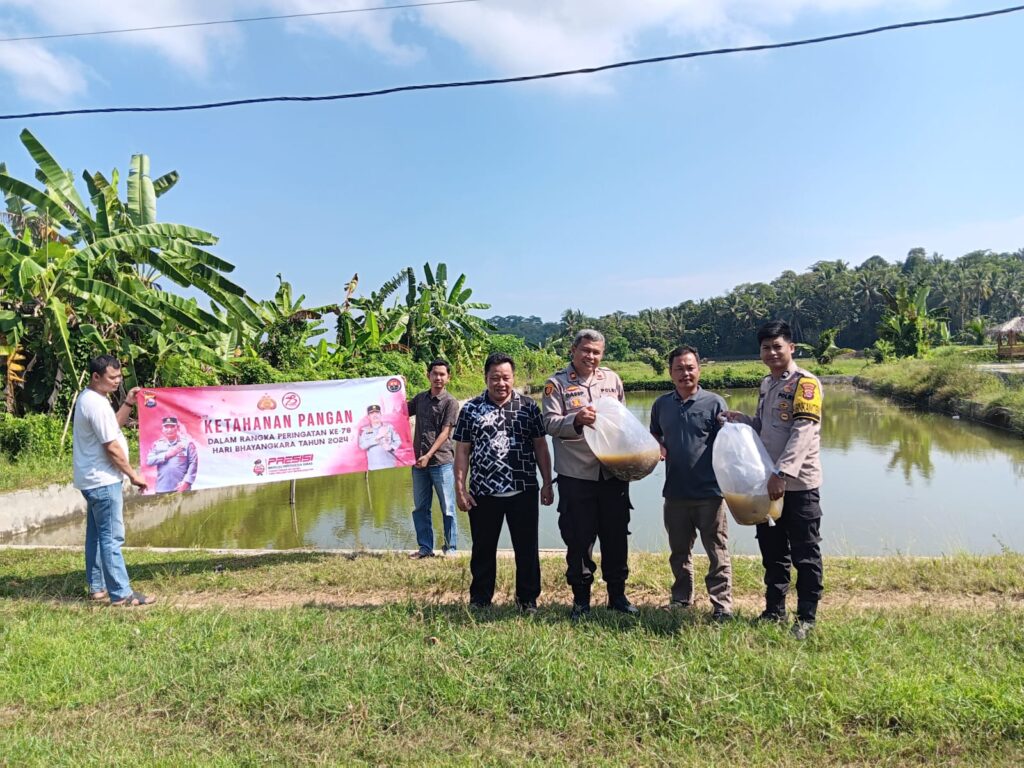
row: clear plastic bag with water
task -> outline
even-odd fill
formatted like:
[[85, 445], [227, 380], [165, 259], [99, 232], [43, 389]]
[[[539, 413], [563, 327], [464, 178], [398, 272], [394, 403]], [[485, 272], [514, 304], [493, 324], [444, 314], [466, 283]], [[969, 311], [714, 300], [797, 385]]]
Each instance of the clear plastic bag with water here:
[[743, 525], [772, 524], [782, 515], [783, 497], [773, 501], [768, 496], [767, 483], [774, 468], [774, 464], [761, 440], [752, 427], [737, 423], [725, 423], [715, 437], [712, 460], [714, 472], [728, 507], [737, 523]]
[[618, 479], [626, 481], [640, 480], [650, 474], [660, 461], [660, 445], [650, 432], [624, 405], [614, 398], [599, 398], [592, 404], [598, 415], [593, 427], [585, 427], [583, 432], [586, 442], [603, 466]]

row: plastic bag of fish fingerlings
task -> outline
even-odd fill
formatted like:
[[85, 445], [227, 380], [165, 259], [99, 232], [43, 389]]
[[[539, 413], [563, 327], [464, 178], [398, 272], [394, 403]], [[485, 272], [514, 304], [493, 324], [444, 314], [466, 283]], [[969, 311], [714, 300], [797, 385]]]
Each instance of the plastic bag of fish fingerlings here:
[[734, 423], [725, 423], [716, 436], [713, 449], [712, 464], [720, 488], [733, 518], [741, 525], [772, 524], [780, 517], [784, 499], [770, 500], [767, 489], [767, 482], [773, 470], [773, 463], [757, 433], [749, 425]]
[[645, 426], [620, 402], [613, 398], [600, 398], [593, 403], [597, 418], [592, 428], [585, 428], [583, 432], [586, 442], [603, 466], [618, 479], [626, 481], [640, 480], [650, 474], [660, 461], [661, 452], [660, 445]]

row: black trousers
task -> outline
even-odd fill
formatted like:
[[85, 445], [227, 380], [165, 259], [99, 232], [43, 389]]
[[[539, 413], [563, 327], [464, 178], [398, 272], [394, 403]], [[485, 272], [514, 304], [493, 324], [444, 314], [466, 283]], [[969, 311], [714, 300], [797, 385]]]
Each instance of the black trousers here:
[[602, 559], [601, 567], [610, 600], [623, 595], [628, 574], [628, 527], [631, 507], [629, 499], [627, 482], [612, 478], [596, 480], [586, 480], [558, 475], [559, 513], [559, 529], [567, 550], [566, 556], [567, 566], [566, 577], [578, 602], [588, 599], [596, 568], [593, 558], [593, 549], [596, 538], [600, 540]]
[[774, 526], [758, 524], [756, 534], [765, 572], [764, 581], [766, 586], [765, 603], [767, 611], [784, 613], [791, 579], [791, 568], [795, 567], [797, 574], [797, 615], [800, 620], [815, 621], [817, 606], [823, 591], [823, 569], [819, 534], [821, 513], [818, 489], [803, 491], [786, 491], [782, 515]]
[[537, 489], [530, 489], [511, 497], [475, 496], [476, 504], [468, 513], [472, 537], [470, 598], [473, 602], [490, 604], [495, 590], [497, 546], [503, 521], [507, 521], [515, 556], [516, 570], [516, 600], [521, 603], [535, 602], [541, 591], [541, 580], [538, 545], [539, 497]]

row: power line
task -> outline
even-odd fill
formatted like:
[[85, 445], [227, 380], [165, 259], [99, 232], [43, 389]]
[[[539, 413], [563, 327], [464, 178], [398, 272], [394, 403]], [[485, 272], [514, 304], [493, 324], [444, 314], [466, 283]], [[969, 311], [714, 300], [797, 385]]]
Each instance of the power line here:
[[890, 31], [960, 22], [1009, 14], [1024, 11], [1024, 4], [1000, 9], [958, 16], [899, 23], [850, 32], [776, 43], [698, 51], [632, 60], [585, 68], [511, 77], [408, 85], [374, 90], [315, 96], [284, 96], [262, 97], [177, 106], [88, 108], [0, 115], [1, 120], [93, 114], [164, 112], [173, 112], [216, 109], [233, 106], [285, 102], [316, 102], [355, 99], [409, 92], [461, 88], [535, 81], [602, 72], [617, 69], [664, 62], [737, 53], [782, 49], [812, 45], [872, 35]]
[[429, 1], [370, 7], [342, 9], [327, 11], [299, 13], [181, 23], [152, 26], [69, 33], [60, 33], [4, 38], [0, 38], [0, 43], [60, 39], [108, 35], [222, 25], [338, 15], [345, 14], [395, 10], [478, 2], [482, 0], [433, 0]]

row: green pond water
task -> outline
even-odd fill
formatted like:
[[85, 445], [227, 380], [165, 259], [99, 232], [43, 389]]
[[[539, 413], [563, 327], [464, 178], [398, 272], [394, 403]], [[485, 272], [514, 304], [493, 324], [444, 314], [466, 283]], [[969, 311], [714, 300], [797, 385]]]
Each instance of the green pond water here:
[[[925, 555], [960, 552], [991, 553], [1006, 548], [1024, 551], [1024, 439], [941, 415], [919, 413], [847, 387], [828, 387], [823, 426], [822, 546], [826, 554], [871, 555], [900, 554]], [[149, 497], [133, 501], [126, 510], [127, 545], [140, 546], [235, 548], [415, 549], [410, 471], [406, 468], [299, 481], [295, 507], [289, 507], [289, 483], [203, 491], [172, 498]], [[652, 475], [631, 485], [633, 508], [630, 543], [633, 550], [668, 551], [661, 519], [662, 464]], [[84, 520], [76, 521], [8, 538], [9, 543], [80, 544], [84, 539]], [[555, 507], [541, 507], [540, 547], [561, 548]], [[753, 528], [730, 525], [731, 546], [738, 553], [757, 553]], [[752, 413], [756, 402], [755, 390], [724, 391], [731, 408]], [[645, 424], [656, 393], [630, 393], [626, 403]], [[468, 516], [459, 512], [460, 549], [470, 548]], [[440, 535], [440, 516], [435, 507], [435, 534]], [[511, 546], [505, 532], [500, 546]]]

